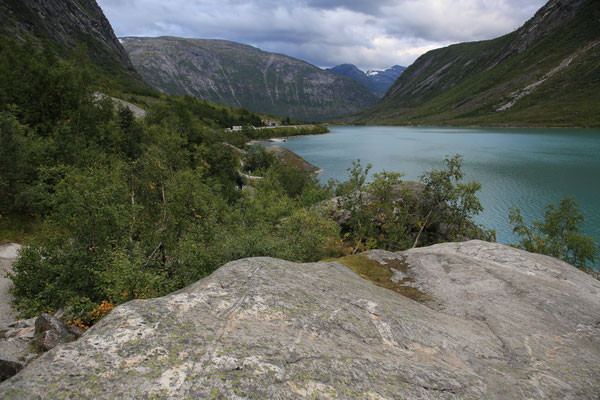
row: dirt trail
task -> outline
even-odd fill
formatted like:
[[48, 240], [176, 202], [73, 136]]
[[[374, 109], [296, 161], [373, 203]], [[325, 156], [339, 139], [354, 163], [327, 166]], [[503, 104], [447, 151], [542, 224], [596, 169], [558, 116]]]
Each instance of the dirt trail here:
[[16, 316], [12, 310], [11, 305], [12, 297], [9, 293], [9, 289], [13, 283], [6, 277], [6, 273], [10, 271], [12, 262], [14, 262], [18, 256], [18, 251], [21, 246], [17, 244], [12, 243], [8, 244], [0, 245], [0, 326], [5, 326], [14, 321]]
[[[16, 320], [17, 314], [12, 310], [11, 303], [13, 299], [8, 290], [12, 285], [12, 281], [6, 277], [6, 273], [11, 271], [11, 266], [18, 256], [18, 251], [21, 246], [14, 243], [0, 245], [0, 328], [5, 327]], [[21, 356], [27, 352], [27, 342], [22, 340], [10, 341], [0, 340], [0, 358], [16, 360]]]

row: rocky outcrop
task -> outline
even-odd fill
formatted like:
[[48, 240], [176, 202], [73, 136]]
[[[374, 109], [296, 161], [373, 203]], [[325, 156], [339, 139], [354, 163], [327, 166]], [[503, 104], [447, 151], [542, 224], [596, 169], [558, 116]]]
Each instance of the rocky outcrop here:
[[120, 107], [129, 109], [132, 113], [135, 118], [145, 118], [147, 114], [147, 111], [129, 102], [114, 97], [108, 96], [102, 93], [93, 93], [96, 100], [100, 101], [105, 99], [110, 98], [114, 105], [115, 110], [118, 111]]
[[171, 37], [147, 38], [130, 37], [121, 39], [137, 71], [154, 87], [167, 94], [189, 95], [222, 105], [233, 107], [245, 107], [255, 112], [306, 121], [322, 121], [353, 112], [376, 102], [378, 98], [362, 85], [350, 79], [329, 73], [303, 61], [280, 54], [266, 52], [256, 48], [238, 43], [221, 40], [187, 39]]
[[445, 244], [395, 253], [376, 251], [363, 255], [385, 267], [404, 265], [399, 283], [420, 291], [424, 296], [411, 298], [370, 283], [339, 262], [299, 264], [268, 258], [245, 259], [229, 263], [206, 278], [178, 292], [153, 300], [137, 300], [121, 305], [77, 341], [55, 348], [0, 385], [1, 398], [146, 398], [345, 398], [378, 399], [404, 398], [441, 399], [477, 398], [498, 399], [595, 399], [600, 391], [600, 282], [573, 267], [558, 260], [493, 243], [474, 241]]
[[274, 155], [279, 162], [284, 165], [289, 166], [301, 172], [310, 173], [318, 173], [322, 171], [320, 168], [308, 162], [294, 152], [278, 145], [271, 146], [265, 147], [265, 151], [269, 153]]
[[44, 313], [35, 320], [35, 344], [43, 351], [48, 351], [66, 342], [75, 340], [79, 335], [77, 335], [73, 332], [62, 322], [52, 315]]
[[29, 332], [25, 331], [21, 332], [21, 329], [25, 327], [22, 322], [18, 326], [14, 326], [17, 315], [13, 310], [11, 306], [14, 297], [9, 293], [12, 286], [12, 281], [7, 277], [7, 273], [11, 272], [11, 265], [17, 258], [21, 245], [14, 243], [9, 243], [0, 245], [0, 359], [11, 361], [17, 361], [18, 358], [27, 353], [28, 342], [33, 338], [33, 327]]

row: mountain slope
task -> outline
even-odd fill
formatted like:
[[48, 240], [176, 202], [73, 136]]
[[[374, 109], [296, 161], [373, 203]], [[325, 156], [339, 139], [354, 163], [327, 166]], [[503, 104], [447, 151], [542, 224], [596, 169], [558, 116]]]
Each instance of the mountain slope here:
[[186, 39], [171, 37], [154, 38], [123, 38], [123, 44], [139, 73], [156, 88], [168, 94], [190, 95], [223, 105], [238, 107], [243, 106], [257, 112], [308, 121], [322, 121], [353, 112], [375, 103], [377, 98], [361, 85], [352, 80], [331, 74], [305, 62], [280, 54], [269, 53], [247, 45], [220, 40]]
[[396, 65], [383, 71], [369, 71], [366, 73], [362, 71], [352, 64], [342, 64], [331, 68], [325, 70], [326, 71], [353, 79], [366, 87], [375, 95], [380, 98], [384, 96], [387, 91], [406, 68], [401, 66]]
[[431, 51], [422, 56], [404, 72], [380, 103], [344, 121], [359, 123], [410, 124], [554, 126], [600, 126], [600, 2], [592, 0], [551, 0], [543, 7], [521, 28], [507, 35], [492, 40], [459, 44]]
[[81, 46], [93, 64], [103, 73], [113, 78], [117, 78], [128, 85], [135, 85], [146, 86], [131, 64], [128, 56], [115, 35], [110, 24], [95, 0], [44, 1], [40, 0], [3, 0], [0, 4], [0, 32], [17, 39], [24, 40], [29, 37], [49, 41], [60, 55], [67, 56]]

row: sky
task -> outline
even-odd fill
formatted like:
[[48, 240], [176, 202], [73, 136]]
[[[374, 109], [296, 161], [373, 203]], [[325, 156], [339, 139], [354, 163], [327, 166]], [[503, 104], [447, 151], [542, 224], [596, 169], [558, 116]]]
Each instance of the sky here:
[[385, 69], [393, 65], [408, 66], [425, 52], [454, 43], [490, 39], [513, 31], [534, 15], [537, 10], [545, 4], [546, 0], [97, 0], [111, 24], [117, 36], [174, 36], [190, 38], [223, 39], [251, 45], [266, 51], [282, 53], [324, 68], [346, 63], [354, 64], [363, 71]]

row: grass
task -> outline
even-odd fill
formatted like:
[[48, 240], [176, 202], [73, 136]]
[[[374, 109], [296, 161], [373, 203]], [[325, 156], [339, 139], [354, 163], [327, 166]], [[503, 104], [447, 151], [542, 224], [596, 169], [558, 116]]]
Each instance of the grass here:
[[393, 268], [405, 274], [408, 272], [409, 265], [402, 259], [388, 259], [386, 264], [381, 264], [377, 261], [370, 259], [367, 255], [361, 254], [356, 255], [352, 255], [329, 261], [338, 261], [351, 269], [363, 278], [368, 280], [377, 285], [384, 288], [389, 289], [406, 297], [421, 303], [432, 301], [431, 297], [411, 285], [414, 281], [409, 278], [405, 278], [396, 282], [392, 280], [394, 273], [391, 268]]

